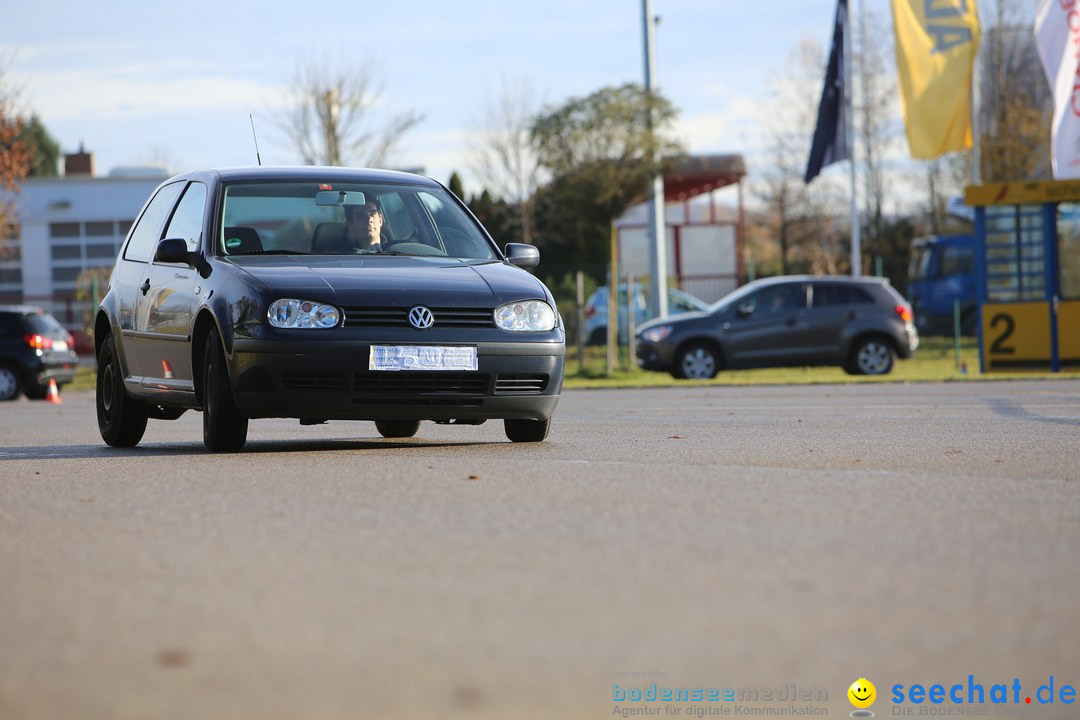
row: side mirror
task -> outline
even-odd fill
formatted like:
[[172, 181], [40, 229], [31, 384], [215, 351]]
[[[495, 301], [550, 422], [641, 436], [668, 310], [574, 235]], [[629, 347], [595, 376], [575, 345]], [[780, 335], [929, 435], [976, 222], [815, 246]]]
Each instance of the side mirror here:
[[534, 245], [519, 243], [509, 243], [505, 245], [504, 253], [508, 262], [513, 265], [524, 268], [534, 267], [538, 265], [540, 257], [538, 249]]
[[751, 301], [739, 303], [736, 309], [737, 314], [741, 317], [746, 317], [752, 314], [755, 309], [755, 303]]
[[197, 253], [189, 251], [187, 247], [187, 241], [181, 238], [168, 238], [160, 242], [157, 247], [154, 258], [154, 262], [186, 264], [192, 266], [196, 264], [198, 257]]

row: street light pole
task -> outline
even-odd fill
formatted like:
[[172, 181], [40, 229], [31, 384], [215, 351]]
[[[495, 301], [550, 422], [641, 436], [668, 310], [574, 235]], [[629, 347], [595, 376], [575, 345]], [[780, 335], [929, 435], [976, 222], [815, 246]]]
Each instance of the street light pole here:
[[[652, 177], [649, 205], [649, 218], [651, 291], [650, 304], [654, 318], [667, 316], [667, 273], [665, 208], [664, 201], [664, 184], [662, 172], [658, 169]], [[655, 89], [656, 73], [655, 42], [655, 32], [656, 20], [652, 14], [651, 0], [642, 0], [644, 36], [645, 72], [645, 91], [650, 100]], [[654, 114], [650, 106], [646, 124], [651, 134], [654, 130]], [[661, 158], [654, 156], [653, 161], [658, 163]]]

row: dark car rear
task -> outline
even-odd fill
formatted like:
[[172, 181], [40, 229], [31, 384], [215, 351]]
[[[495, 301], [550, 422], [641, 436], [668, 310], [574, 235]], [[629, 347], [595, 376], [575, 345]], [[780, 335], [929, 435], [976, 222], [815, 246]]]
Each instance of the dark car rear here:
[[840, 366], [852, 374], [882, 375], [891, 371], [895, 357], [908, 358], [919, 345], [910, 305], [884, 279], [816, 276], [787, 276], [755, 281], [726, 296], [707, 311], [648, 322], [638, 330], [637, 363], [644, 369], [670, 372], [677, 378], [711, 378], [722, 369], [765, 367], [830, 365]]
[[44, 399], [48, 393], [50, 381], [54, 381], [58, 387], [71, 382], [75, 376], [78, 364], [78, 357], [72, 348], [73, 339], [54, 317], [40, 308], [25, 306], [0, 306], [0, 401], [14, 400], [21, 393], [32, 399]]

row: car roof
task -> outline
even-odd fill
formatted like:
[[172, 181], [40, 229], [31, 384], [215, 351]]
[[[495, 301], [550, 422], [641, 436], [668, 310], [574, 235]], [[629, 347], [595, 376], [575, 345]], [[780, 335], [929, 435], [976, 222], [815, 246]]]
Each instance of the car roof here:
[[777, 276], [756, 280], [753, 284], [758, 287], [775, 284], [799, 282], [823, 282], [857, 284], [872, 284], [877, 285], [889, 283], [888, 277], [864, 276], [857, 277], [841, 275], [806, 275], [797, 275]]
[[379, 169], [315, 166], [252, 166], [248, 167], [210, 168], [186, 172], [170, 178], [166, 183], [209, 175], [215, 176], [224, 182], [282, 180], [287, 181], [344, 182], [405, 183], [416, 185], [441, 186], [436, 181], [424, 176], [405, 172]]

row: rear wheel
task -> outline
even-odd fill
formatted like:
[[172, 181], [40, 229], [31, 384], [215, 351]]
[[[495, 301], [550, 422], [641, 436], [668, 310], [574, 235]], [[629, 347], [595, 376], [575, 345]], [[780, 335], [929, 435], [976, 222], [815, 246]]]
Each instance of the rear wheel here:
[[21, 387], [21, 376], [14, 366], [4, 363], [0, 363], [0, 401], [10, 401], [14, 400], [18, 397]]
[[679, 350], [676, 355], [674, 367], [672, 371], [673, 376], [679, 379], [710, 379], [716, 376], [721, 367], [721, 360], [713, 346], [703, 343], [693, 343]]
[[405, 438], [412, 437], [418, 432], [420, 421], [404, 420], [383, 420], [375, 422], [376, 428], [381, 435], [386, 438]]
[[891, 343], [879, 335], [859, 340], [854, 347], [848, 365], [844, 367], [850, 374], [875, 376], [888, 374], [894, 365], [895, 352]]
[[513, 442], [541, 442], [546, 439], [550, 431], [551, 417], [540, 420], [518, 419], [504, 419], [504, 427], [506, 436]]
[[232, 393], [224, 354], [220, 339], [213, 328], [208, 335], [204, 352], [203, 422], [204, 444], [207, 449], [213, 452], [228, 452], [240, 450], [245, 443], [249, 420], [241, 414], [236, 406]]
[[124, 388], [122, 372], [113, 336], [110, 334], [105, 338], [98, 356], [98, 367], [96, 387], [96, 402], [99, 431], [106, 444], [115, 447], [134, 447], [142, 439], [147, 423], [147, 406], [128, 397]]
[[[48, 384], [44, 385], [35, 385], [26, 387], [25, 394], [28, 399], [35, 400], [43, 400], [47, 398], [49, 389]], [[60, 387], [57, 384], [57, 392], [59, 395]]]

